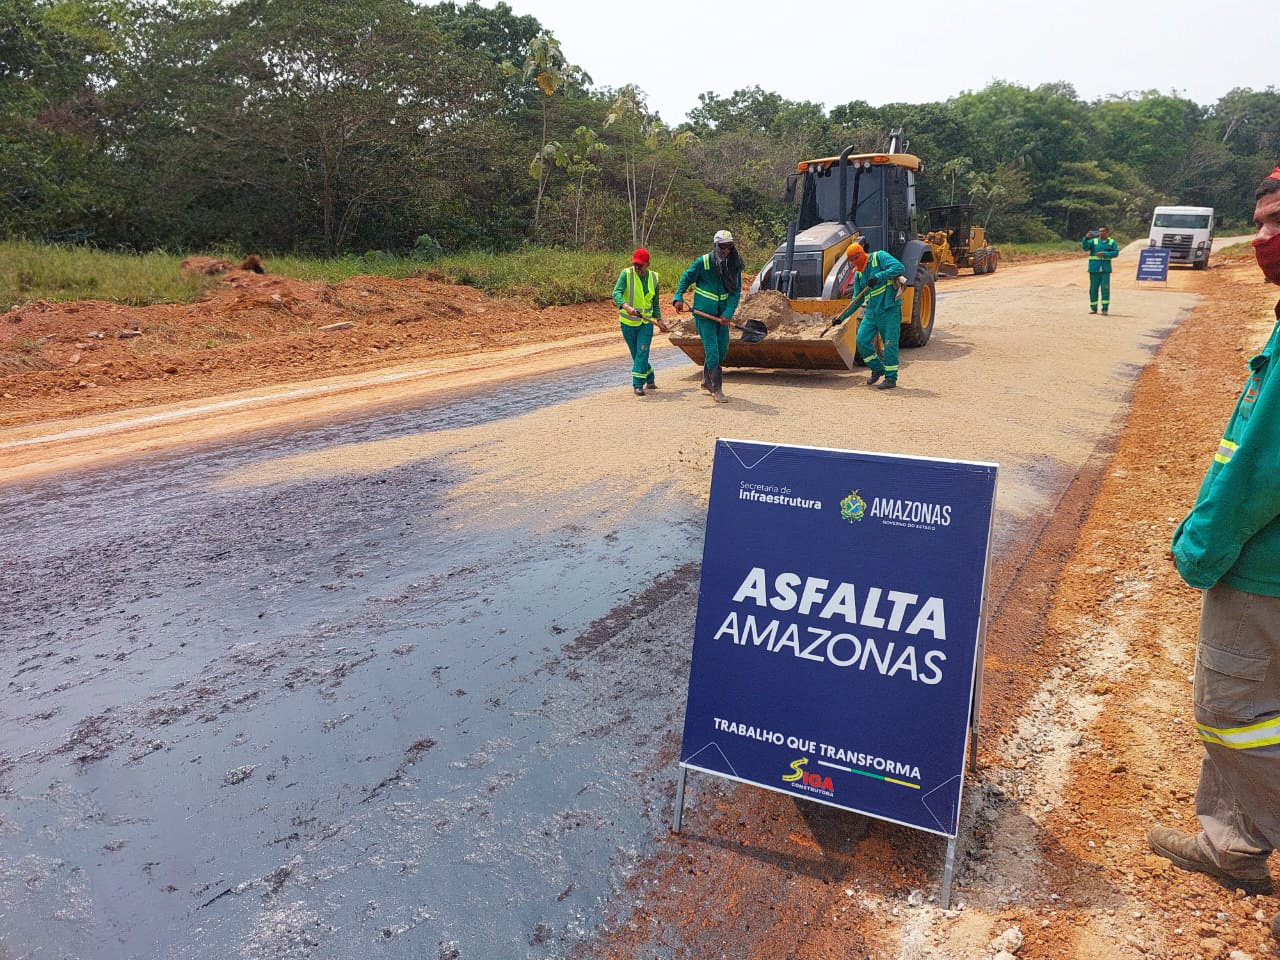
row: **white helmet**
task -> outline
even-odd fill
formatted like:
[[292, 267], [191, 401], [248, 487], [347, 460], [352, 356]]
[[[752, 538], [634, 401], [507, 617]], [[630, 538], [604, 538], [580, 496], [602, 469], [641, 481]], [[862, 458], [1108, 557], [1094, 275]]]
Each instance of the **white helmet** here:
[[718, 230], [713, 237], [713, 243], [717, 245], [726, 245], [735, 243], [732, 233], [727, 230]]

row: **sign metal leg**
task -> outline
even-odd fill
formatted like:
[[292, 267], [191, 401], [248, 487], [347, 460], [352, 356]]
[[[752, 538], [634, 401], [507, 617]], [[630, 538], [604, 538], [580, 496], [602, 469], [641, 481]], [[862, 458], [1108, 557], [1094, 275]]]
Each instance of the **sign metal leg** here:
[[953, 837], [948, 840], [940, 901], [942, 909], [950, 909], [952, 884], [954, 873], [957, 843], [957, 839]]
[[680, 764], [678, 771], [677, 786], [674, 808], [673, 825], [673, 832], [679, 834], [681, 830], [682, 816], [687, 772], [687, 768]]

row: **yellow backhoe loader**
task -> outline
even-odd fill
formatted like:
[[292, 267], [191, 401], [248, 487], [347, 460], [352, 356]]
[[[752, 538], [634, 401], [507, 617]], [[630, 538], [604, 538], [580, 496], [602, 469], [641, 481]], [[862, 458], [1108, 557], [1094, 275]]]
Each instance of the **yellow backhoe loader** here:
[[[724, 366], [805, 369], [850, 369], [862, 363], [854, 348], [858, 315], [833, 328], [830, 321], [848, 306], [854, 271], [845, 251], [855, 241], [869, 251], [885, 250], [902, 262], [906, 270], [899, 284], [903, 320], [900, 341], [901, 347], [922, 347], [928, 342], [934, 326], [936, 277], [939, 258], [950, 253], [943, 242], [929, 243], [917, 236], [915, 179], [923, 166], [917, 157], [897, 150], [901, 132], [895, 132], [887, 152], [855, 154], [850, 146], [838, 156], [802, 161], [788, 178], [786, 200], [797, 205], [786, 238], [756, 276], [734, 319], [762, 319], [770, 332], [755, 344], [734, 339]], [[703, 363], [702, 343], [690, 327], [676, 327], [670, 339], [696, 363]], [[752, 310], [759, 304], [770, 309], [757, 318]]]

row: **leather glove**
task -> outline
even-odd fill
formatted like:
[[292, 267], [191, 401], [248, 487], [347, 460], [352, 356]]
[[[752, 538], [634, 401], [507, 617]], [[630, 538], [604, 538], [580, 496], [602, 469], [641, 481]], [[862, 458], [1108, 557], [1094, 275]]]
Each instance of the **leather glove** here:
[[683, 313], [686, 308], [684, 302], [681, 300], [674, 300], [673, 303], [675, 309], [677, 313]]

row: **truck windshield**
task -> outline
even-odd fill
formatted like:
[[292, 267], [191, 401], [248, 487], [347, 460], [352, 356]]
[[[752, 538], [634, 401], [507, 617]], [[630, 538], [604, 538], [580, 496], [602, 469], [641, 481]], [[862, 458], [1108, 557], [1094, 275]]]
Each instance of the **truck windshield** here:
[[[853, 169], [849, 170], [847, 178], [847, 197], [840, 198], [840, 178], [838, 169], [832, 168], [821, 173], [808, 173], [804, 180], [798, 229], [804, 230], [818, 223], [842, 221], [848, 219], [860, 226], [878, 225], [878, 218], [871, 213], [879, 210], [884, 178], [884, 166], [860, 168], [861, 176]], [[856, 210], [851, 210], [855, 195], [858, 206]], [[864, 217], [871, 217], [872, 223], [863, 223]]]
[[1206, 214], [1176, 213], [1155, 213], [1152, 225], [1159, 228], [1184, 229], [1207, 229], [1210, 224], [1210, 216]]

